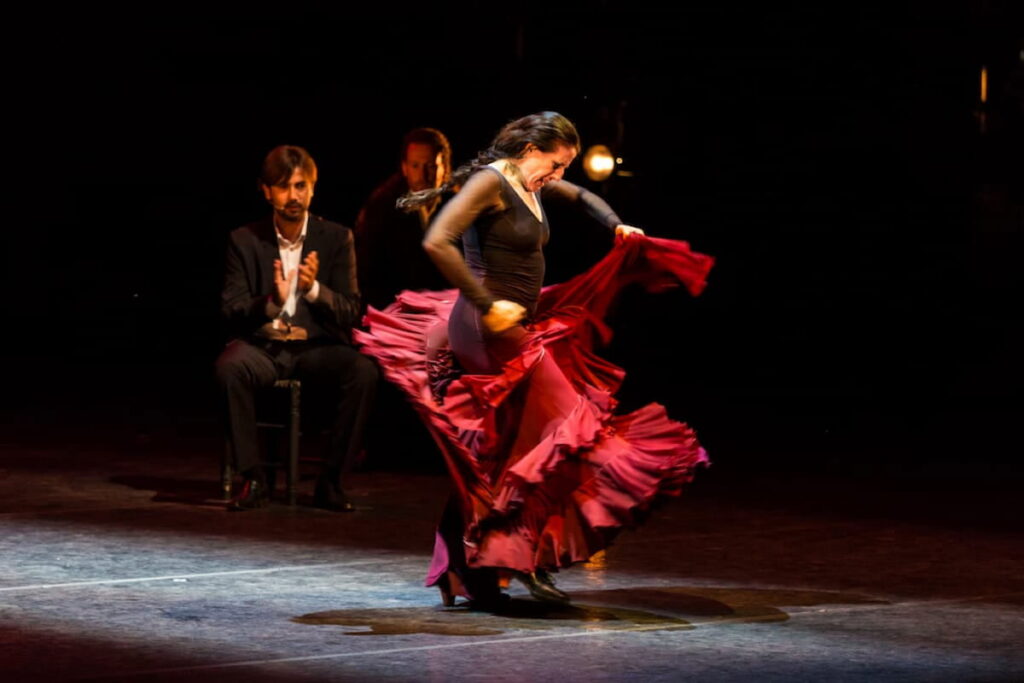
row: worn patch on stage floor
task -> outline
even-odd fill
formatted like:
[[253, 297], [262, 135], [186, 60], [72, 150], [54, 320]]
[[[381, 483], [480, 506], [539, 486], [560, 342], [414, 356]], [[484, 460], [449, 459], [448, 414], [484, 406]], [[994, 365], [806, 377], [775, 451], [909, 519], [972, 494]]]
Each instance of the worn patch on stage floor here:
[[574, 592], [571, 597], [577, 602], [595, 602], [607, 605], [626, 605], [634, 609], [650, 609], [690, 619], [698, 618], [703, 622], [719, 619], [761, 621], [782, 621], [789, 618], [785, 608], [802, 608], [826, 605], [855, 605], [888, 604], [884, 600], [855, 593], [809, 590], [688, 586], [678, 587], [637, 588]]
[[668, 588], [621, 589], [573, 593], [574, 604], [566, 606], [551, 605], [527, 599], [512, 599], [496, 613], [471, 611], [462, 604], [446, 609], [435, 607], [385, 608], [336, 610], [308, 614], [293, 618], [293, 622], [312, 625], [334, 625], [361, 630], [348, 631], [346, 635], [395, 635], [416, 633], [459, 636], [494, 636], [516, 629], [547, 630], [568, 627], [604, 630], [625, 630], [643, 626], [643, 630], [690, 629], [695, 616], [705, 623], [723, 620], [740, 623], [786, 621], [789, 617], [782, 607], [805, 607], [823, 605], [877, 604], [885, 602], [861, 595], [822, 591], [809, 591], [698, 587]]
[[370, 628], [366, 630], [349, 632], [348, 635], [390, 635], [420, 633], [460, 636], [499, 635], [513, 629], [548, 630], [563, 627], [599, 628], [610, 630], [626, 629], [640, 625], [651, 626], [661, 625], [670, 629], [693, 628], [687, 621], [669, 616], [619, 607], [606, 608], [589, 605], [557, 606], [526, 599], [510, 599], [499, 612], [478, 612], [459, 605], [453, 608], [423, 607], [387, 609], [361, 609], [320, 612], [293, 618], [294, 623]]

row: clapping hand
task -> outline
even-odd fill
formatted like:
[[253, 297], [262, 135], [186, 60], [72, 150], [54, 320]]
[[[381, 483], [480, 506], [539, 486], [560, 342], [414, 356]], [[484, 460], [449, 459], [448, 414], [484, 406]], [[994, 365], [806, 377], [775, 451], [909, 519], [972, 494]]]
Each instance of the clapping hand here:
[[310, 251], [303, 260], [298, 269], [298, 290], [302, 293], [308, 292], [312, 287], [318, 273], [319, 265], [319, 259], [316, 251]]
[[273, 302], [279, 307], [283, 307], [287, 299], [290, 292], [291, 286], [297, 275], [297, 270], [291, 270], [286, 277], [283, 271], [283, 265], [281, 259], [275, 259], [273, 272], [274, 274], [274, 288], [272, 294]]

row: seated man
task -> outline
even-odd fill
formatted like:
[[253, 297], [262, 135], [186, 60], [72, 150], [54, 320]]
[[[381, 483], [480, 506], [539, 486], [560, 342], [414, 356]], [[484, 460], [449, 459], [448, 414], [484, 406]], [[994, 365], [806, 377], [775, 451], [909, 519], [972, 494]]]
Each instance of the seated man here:
[[380, 309], [389, 304], [400, 291], [427, 289], [433, 290], [448, 289], [449, 285], [423, 250], [421, 244], [427, 228], [439, 202], [406, 213], [395, 208], [395, 200], [409, 192], [437, 188], [446, 181], [451, 171], [451, 150], [448, 140], [440, 131], [430, 128], [416, 128], [404, 135], [401, 150], [400, 169], [374, 190], [361, 210], [356, 222], [356, 243], [359, 254], [359, 278], [366, 303]]
[[216, 362], [216, 376], [220, 387], [226, 430], [236, 468], [246, 479], [240, 494], [231, 501], [230, 509], [243, 510], [267, 505], [269, 494], [257, 447], [255, 395], [279, 379], [296, 378], [303, 382], [304, 395], [330, 396], [331, 438], [327, 461], [316, 482], [314, 504], [325, 509], [345, 512], [354, 509], [343, 491], [341, 479], [358, 457], [378, 378], [376, 366], [351, 346], [350, 329], [361, 311], [351, 230], [308, 213], [317, 177], [317, 167], [307, 151], [300, 147], [282, 146], [273, 149], [264, 160], [259, 183], [273, 213], [264, 219], [233, 231], [229, 237], [221, 307], [230, 340]]

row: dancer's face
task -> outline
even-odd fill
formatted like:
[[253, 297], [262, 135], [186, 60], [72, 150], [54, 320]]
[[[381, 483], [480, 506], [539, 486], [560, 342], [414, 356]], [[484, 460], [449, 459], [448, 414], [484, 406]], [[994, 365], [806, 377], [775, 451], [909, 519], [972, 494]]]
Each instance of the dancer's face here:
[[524, 181], [524, 186], [527, 191], [532, 192], [539, 191], [546, 183], [562, 179], [566, 167], [571, 163], [576, 156], [576, 150], [572, 147], [565, 145], [560, 145], [550, 152], [545, 152], [531, 145], [523, 157], [514, 161], [518, 167]]

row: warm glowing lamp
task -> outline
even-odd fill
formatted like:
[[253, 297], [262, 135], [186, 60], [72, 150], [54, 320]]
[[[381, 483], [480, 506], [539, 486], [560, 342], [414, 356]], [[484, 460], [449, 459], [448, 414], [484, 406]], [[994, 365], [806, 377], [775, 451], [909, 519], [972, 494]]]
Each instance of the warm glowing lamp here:
[[602, 181], [608, 178], [612, 173], [615, 167], [615, 159], [608, 147], [604, 145], [594, 145], [588, 149], [583, 159], [583, 167], [587, 177], [594, 181]]

